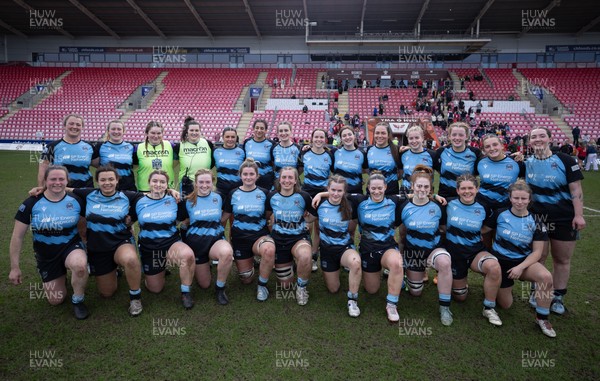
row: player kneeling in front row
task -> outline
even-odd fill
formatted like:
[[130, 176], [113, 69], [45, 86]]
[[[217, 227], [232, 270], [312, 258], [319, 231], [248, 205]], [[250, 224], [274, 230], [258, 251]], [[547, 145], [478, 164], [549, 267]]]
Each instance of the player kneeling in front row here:
[[532, 200], [532, 192], [529, 186], [522, 180], [518, 180], [508, 188], [511, 207], [500, 211], [485, 224], [496, 229], [496, 233], [493, 245], [493, 252], [498, 258], [502, 271], [502, 281], [498, 295], [498, 304], [503, 308], [509, 308], [513, 303], [512, 288], [515, 279], [531, 281], [536, 283], [536, 322], [546, 336], [555, 337], [556, 333], [548, 320], [549, 310], [553, 297], [553, 286], [552, 275], [543, 265], [538, 262], [542, 254], [545, 242], [549, 239], [544, 225], [536, 221], [535, 217], [528, 211], [528, 207]]
[[73, 288], [72, 303], [76, 319], [85, 319], [90, 315], [84, 303], [84, 293], [88, 278], [87, 257], [77, 230], [77, 225], [83, 215], [84, 209], [79, 198], [66, 193], [66, 188], [68, 181], [68, 170], [62, 166], [50, 165], [44, 172], [43, 177], [45, 188], [42, 195], [27, 198], [20, 207], [15, 217], [15, 223], [10, 244], [10, 251], [11, 269], [9, 278], [14, 285], [18, 285], [22, 283], [19, 259], [25, 234], [31, 225], [33, 236], [33, 243], [38, 271], [42, 279], [44, 292], [50, 304], [55, 305], [63, 303], [67, 295], [66, 280], [67, 269], [71, 270], [71, 284]]
[[195, 173], [194, 184], [194, 191], [186, 197], [185, 203], [179, 208], [180, 220], [189, 220], [189, 224], [184, 241], [194, 252], [195, 260], [195, 278], [200, 287], [204, 289], [210, 287], [211, 277], [209, 260], [218, 260], [217, 271], [217, 279], [215, 285], [217, 303], [221, 305], [227, 305], [229, 300], [225, 292], [226, 281], [231, 269], [233, 261], [233, 250], [229, 242], [225, 240], [223, 223], [227, 220], [222, 219], [223, 200], [221, 194], [214, 191], [212, 170], [200, 169]]
[[453, 297], [458, 301], [466, 300], [468, 291], [467, 278], [469, 268], [474, 271], [483, 275], [484, 303], [483, 315], [492, 325], [501, 326], [502, 322], [495, 310], [496, 300], [501, 279], [501, 270], [497, 258], [487, 252], [481, 238], [483, 223], [488, 217], [489, 212], [475, 200], [478, 189], [477, 179], [471, 174], [465, 173], [456, 179], [458, 199], [450, 200], [446, 208], [447, 213], [446, 246], [452, 257], [452, 264], [453, 282], [452, 287]]
[[310, 237], [306, 225], [315, 220], [315, 212], [311, 204], [311, 199], [308, 193], [300, 190], [300, 183], [298, 171], [292, 167], [282, 167], [279, 177], [276, 181], [276, 190], [268, 194], [266, 203], [267, 221], [273, 214], [274, 222], [271, 235], [276, 244], [275, 269], [280, 284], [284, 287], [289, 286], [293, 281], [293, 261], [295, 260], [298, 273], [296, 293], [296, 300], [299, 305], [307, 305], [309, 295], [307, 290], [312, 264], [312, 254]]
[[418, 164], [414, 169], [411, 178], [411, 186], [413, 193], [412, 199], [405, 201], [401, 208], [401, 216], [402, 224], [407, 228], [406, 241], [404, 249], [404, 261], [407, 271], [407, 282], [410, 294], [418, 297], [422, 293], [426, 266], [432, 266], [438, 273], [438, 286], [440, 318], [443, 325], [450, 326], [454, 320], [450, 311], [452, 281], [451, 262], [450, 254], [440, 246], [440, 227], [445, 224], [446, 217], [444, 208], [431, 198], [433, 171], [430, 167]]
[[349, 269], [348, 302], [348, 314], [352, 317], [357, 317], [361, 314], [357, 302], [360, 283], [362, 274], [360, 257], [354, 247], [349, 229], [350, 222], [357, 218], [356, 209], [352, 207], [346, 196], [347, 183], [345, 178], [335, 174], [328, 181], [327, 192], [320, 195], [328, 194], [328, 199], [321, 201], [316, 208], [319, 220], [321, 265], [326, 286], [331, 293], [337, 293], [340, 288], [340, 265]]

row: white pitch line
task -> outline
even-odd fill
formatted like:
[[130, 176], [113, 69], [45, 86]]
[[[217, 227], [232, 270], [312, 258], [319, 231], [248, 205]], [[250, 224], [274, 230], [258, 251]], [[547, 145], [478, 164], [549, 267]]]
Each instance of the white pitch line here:
[[600, 213], [600, 210], [598, 210], [583, 206], [585, 207], [582, 208], [598, 213]]
[[600, 214], [595, 214], [597, 215], [584, 215], [582, 216], [587, 218], [590, 217], [600, 217]]

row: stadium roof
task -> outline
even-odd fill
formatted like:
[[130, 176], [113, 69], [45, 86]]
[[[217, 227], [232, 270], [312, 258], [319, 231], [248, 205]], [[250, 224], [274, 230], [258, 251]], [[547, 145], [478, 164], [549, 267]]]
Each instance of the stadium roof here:
[[53, 35], [73, 38], [89, 36], [111, 36], [116, 39], [138, 36], [155, 36], [161, 38], [184, 36], [209, 37], [215, 39], [222, 37], [245, 37], [302, 36], [306, 33], [305, 20], [309, 21], [311, 35], [355, 36], [360, 33], [369, 34], [413, 35], [418, 28], [422, 35], [469, 34], [479, 24], [481, 34], [512, 34], [517, 35], [547, 33], [579, 35], [588, 32], [600, 32], [600, 9], [596, 0], [211, 0], [0, 0], [0, 34], [30, 37]]

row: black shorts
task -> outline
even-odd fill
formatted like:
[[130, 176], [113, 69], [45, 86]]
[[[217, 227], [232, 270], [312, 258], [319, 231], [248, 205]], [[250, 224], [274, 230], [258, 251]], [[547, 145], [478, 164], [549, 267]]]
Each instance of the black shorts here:
[[551, 222], [545, 222], [544, 224], [548, 233], [548, 237], [555, 240], [562, 241], [574, 241], [579, 240], [579, 232], [575, 229], [573, 229], [571, 221], [559, 221], [555, 222], [549, 221]]
[[67, 271], [65, 264], [66, 259], [71, 252], [78, 249], [85, 250], [82, 242], [78, 241], [68, 245], [53, 258], [48, 260], [39, 258], [36, 253], [37, 269], [44, 283], [52, 281], [64, 275], [66, 275]]
[[117, 266], [116, 262], [114, 260], [114, 256], [116, 252], [117, 248], [124, 244], [133, 244], [133, 238], [130, 240], [125, 240], [118, 244], [113, 251], [99, 252], [95, 252], [92, 250], [88, 250], [88, 262], [90, 270], [90, 275], [101, 276], [109, 273], [112, 271], [116, 270]]
[[187, 235], [184, 242], [193, 250], [195, 258], [195, 262], [197, 265], [204, 264], [209, 262], [209, 254], [210, 250], [215, 243], [221, 240], [225, 240], [225, 236], [211, 237], [203, 237], [196, 235]]
[[276, 249], [275, 258], [275, 264], [284, 264], [288, 263], [293, 262], [293, 256], [291, 252], [294, 245], [298, 242], [303, 240], [308, 242], [309, 245], [311, 245], [311, 240], [309, 234], [305, 233], [297, 236], [290, 236], [272, 235], [275, 242]]
[[453, 279], [463, 279], [467, 277], [473, 259], [481, 252], [487, 250], [482, 243], [474, 248], [469, 248], [462, 246], [456, 246], [447, 240], [446, 247], [451, 256]]
[[502, 278], [500, 288], [508, 288], [514, 286], [514, 280], [508, 278], [508, 270], [522, 263], [525, 259], [525, 257], [518, 259], [511, 259], [503, 256], [495, 255], [497, 258], [500, 265], [501, 269]]
[[362, 251], [360, 252], [362, 272], [373, 273], [378, 272], [382, 270], [381, 260], [384, 254], [387, 250], [394, 249], [400, 251], [396, 245], [395, 247], [390, 247], [382, 250], [370, 252], [364, 252]]
[[305, 184], [302, 188], [302, 190], [306, 192], [310, 195], [311, 199], [313, 199], [317, 194], [321, 192], [325, 192], [327, 190], [326, 187], [315, 187], [308, 185]]
[[355, 249], [353, 245], [349, 245], [345, 246], [341, 245], [331, 246], [325, 245], [321, 242], [320, 249], [320, 254], [321, 268], [323, 272], [335, 272], [339, 270], [341, 266], [340, 262], [343, 255], [347, 250], [351, 249]]
[[175, 263], [168, 263], [167, 259], [167, 255], [168, 251], [173, 244], [177, 242], [182, 242], [179, 240], [176, 240], [162, 248], [151, 250], [148, 249], [139, 245], [139, 252], [140, 252], [142, 268], [145, 275], [155, 275], [160, 273], [166, 269], [167, 265], [175, 265]]
[[273, 188], [274, 184], [274, 179], [275, 177], [273, 172], [272, 172], [265, 175], [262, 175], [257, 179], [256, 184], [259, 187], [263, 188], [267, 190], [271, 190]]

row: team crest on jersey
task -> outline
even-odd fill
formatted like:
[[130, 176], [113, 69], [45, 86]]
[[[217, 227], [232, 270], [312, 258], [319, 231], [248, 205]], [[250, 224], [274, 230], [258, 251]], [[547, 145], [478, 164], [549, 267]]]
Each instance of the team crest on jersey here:
[[241, 152], [237, 151], [235, 153], [236, 156], [240, 156], [241, 154]]
[[435, 215], [435, 211], [432, 207], [431, 209], [429, 209], [428, 213], [430, 216], [434, 216]]
[[551, 168], [554, 170], [558, 170], [558, 164], [554, 162], [552, 163], [551, 164]]
[[359, 160], [360, 159], [360, 155], [357, 154], [354, 156], [356, 160]]
[[212, 200], [213, 204], [218, 204], [218, 200], [215, 196]]
[[74, 208], [73, 204], [70, 202], [69, 201], [66, 205], [66, 209], [69, 210], [73, 210]]
[[171, 203], [171, 201], [169, 200], [165, 200], [164, 204], [165, 206], [169, 206]]
[[507, 164], [506, 166], [506, 170], [508, 171], [512, 171], [513, 169], [513, 165], [511, 164]]
[[481, 216], [481, 211], [479, 209], [475, 209], [474, 212], [474, 214], [479, 216], [480, 214]]
[[257, 194], [256, 197], [257, 200], [263, 200], [263, 196], [259, 194]]
[[300, 206], [300, 201], [298, 200], [294, 200], [294, 206]]
[[21, 204], [18, 210], [20, 211], [18, 212], [24, 212], [25, 208], [26, 208], [25, 204]]
[[83, 146], [80, 148], [84, 151], [88, 151], [88, 147], [87, 146]]

